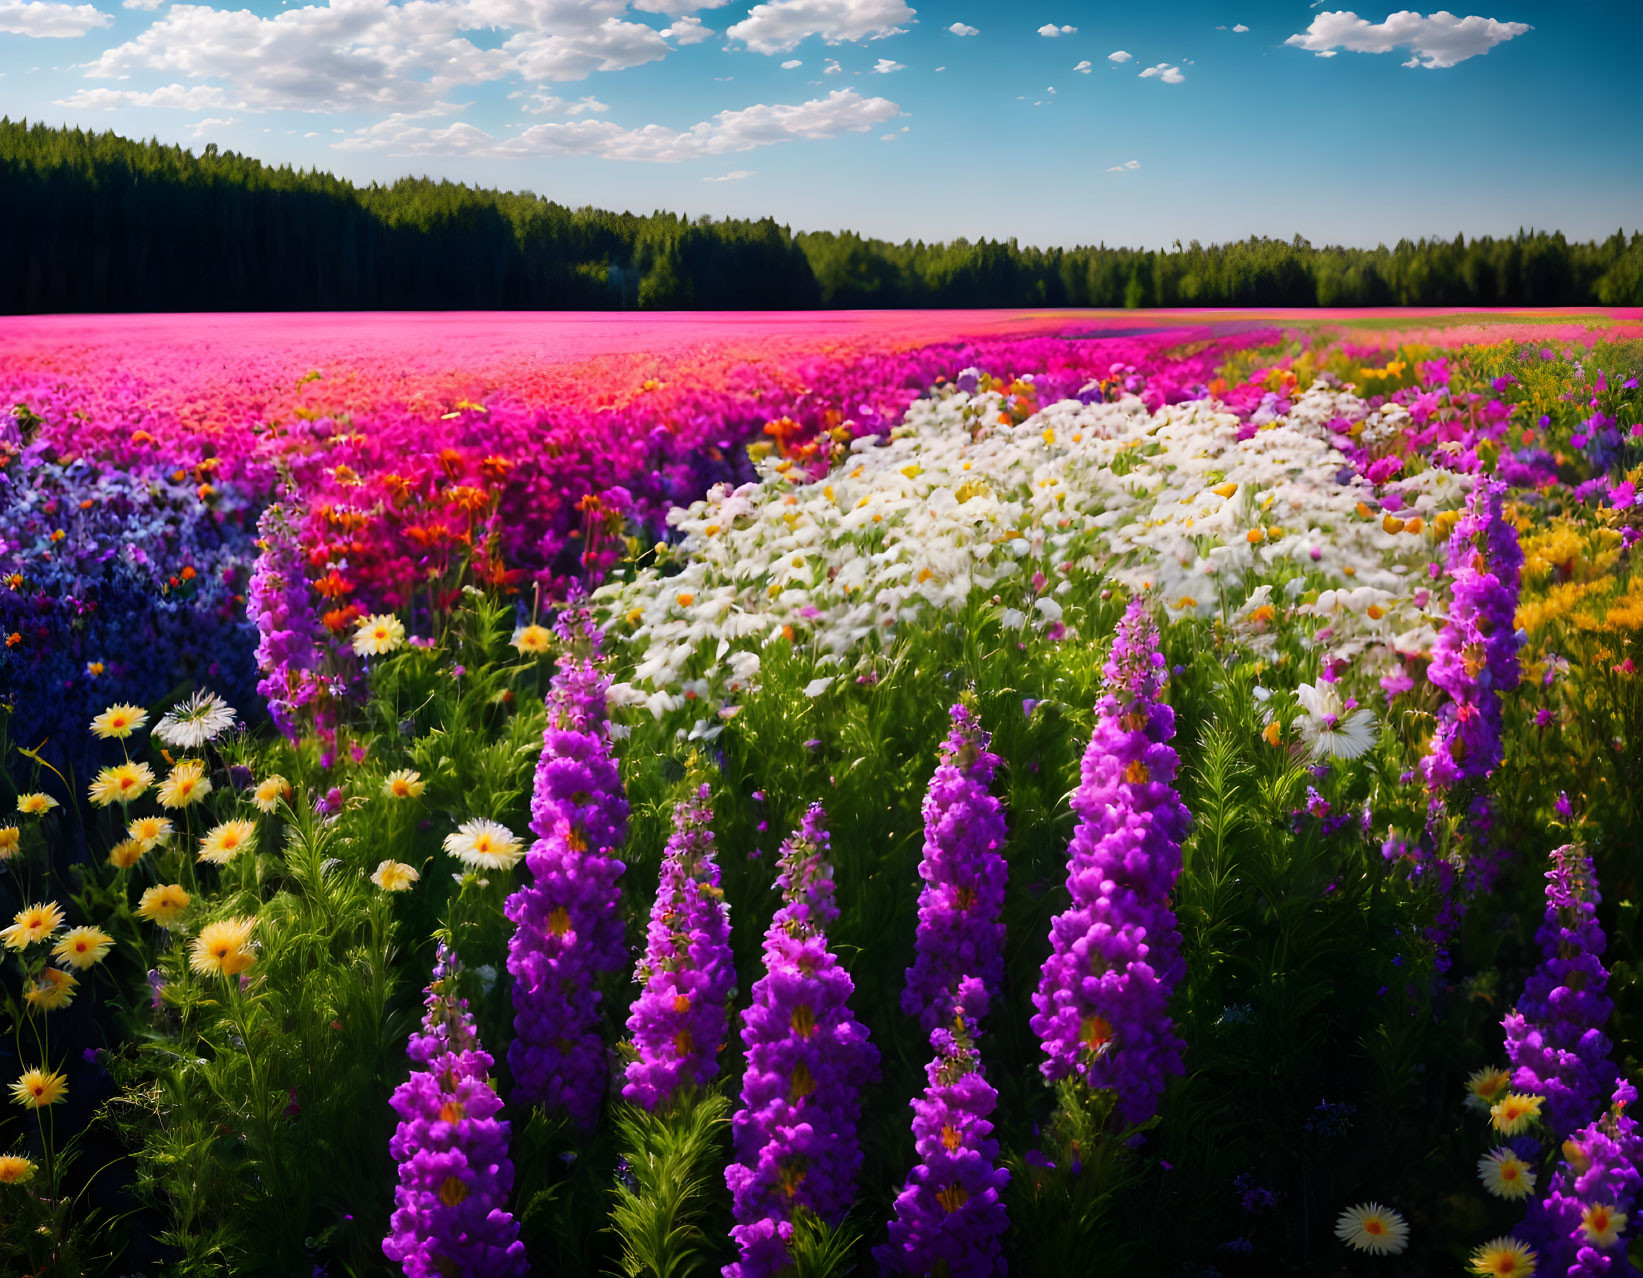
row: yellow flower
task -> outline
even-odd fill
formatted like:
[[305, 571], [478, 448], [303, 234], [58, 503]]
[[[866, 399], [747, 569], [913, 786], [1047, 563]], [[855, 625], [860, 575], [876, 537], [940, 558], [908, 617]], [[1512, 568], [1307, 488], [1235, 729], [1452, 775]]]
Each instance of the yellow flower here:
[[138, 916], [169, 928], [187, 907], [191, 899], [189, 893], [179, 885], [156, 885], [145, 890], [135, 911]]
[[113, 945], [113, 938], [94, 926], [81, 926], [69, 930], [58, 942], [52, 952], [54, 958], [77, 969], [85, 970], [102, 960]]
[[225, 864], [231, 861], [242, 851], [251, 849], [255, 845], [256, 829], [253, 821], [231, 820], [216, 826], [200, 840], [199, 860], [216, 864]]
[[1490, 1112], [1496, 1130], [1507, 1136], [1517, 1135], [1527, 1127], [1532, 1119], [1538, 1118], [1544, 1098], [1540, 1096], [1509, 1092], [1492, 1106]]
[[25, 1157], [14, 1155], [0, 1155], [0, 1184], [22, 1184], [30, 1180], [36, 1170], [36, 1165]]
[[73, 975], [57, 968], [47, 967], [40, 972], [37, 980], [25, 987], [24, 998], [31, 1007], [46, 1011], [57, 1010], [72, 1001], [77, 983]]
[[1606, 1249], [1616, 1242], [1628, 1223], [1628, 1214], [1616, 1211], [1612, 1206], [1594, 1204], [1583, 1212], [1581, 1226], [1587, 1242], [1596, 1247]]
[[228, 976], [235, 976], [255, 962], [255, 956], [248, 946], [256, 921], [251, 915], [220, 920], [207, 925], [193, 941], [189, 965], [197, 972], [208, 975], [218, 973]]
[[383, 792], [387, 798], [419, 798], [426, 787], [417, 770], [401, 769], [390, 774], [384, 779]]
[[116, 844], [109, 852], [109, 864], [119, 869], [128, 869], [135, 865], [148, 850], [141, 841], [129, 838]]
[[1282, 736], [1282, 726], [1276, 719], [1267, 724], [1262, 733], [1263, 739], [1270, 745], [1275, 747], [1280, 745]]
[[48, 939], [64, 921], [63, 911], [55, 902], [27, 906], [14, 915], [14, 924], [0, 931], [0, 938], [9, 949], [21, 950], [38, 941]]
[[1512, 1237], [1499, 1237], [1481, 1246], [1473, 1254], [1469, 1266], [1471, 1272], [1496, 1278], [1525, 1278], [1535, 1272], [1538, 1258], [1536, 1253]]
[[258, 784], [253, 793], [252, 802], [263, 813], [274, 813], [281, 799], [289, 799], [294, 792], [290, 784], [282, 775], [273, 774]]
[[39, 816], [58, 806], [57, 801], [47, 794], [37, 792], [19, 795], [17, 809], [21, 814]]
[[163, 845], [169, 841], [174, 829], [172, 819], [156, 816], [140, 817], [129, 824], [127, 834], [131, 839], [143, 845], [144, 851], [152, 850], [155, 846]]
[[122, 739], [130, 736], [132, 732], [143, 727], [149, 718], [147, 712], [140, 707], [126, 704], [117, 704], [108, 708], [92, 720], [90, 726], [92, 733], [103, 739]]
[[140, 797], [154, 782], [154, 774], [147, 764], [126, 762], [120, 765], [103, 768], [89, 788], [89, 797], [94, 806], [105, 807], [116, 802], [125, 805]]
[[56, 1103], [67, 1093], [66, 1081], [55, 1072], [49, 1073], [36, 1068], [25, 1071], [11, 1089], [14, 1099], [23, 1106], [36, 1109]]
[[420, 877], [419, 871], [408, 865], [388, 859], [382, 861], [371, 876], [371, 881], [382, 890], [392, 892], [407, 891]]
[[20, 830], [14, 826], [0, 826], [0, 861], [6, 861], [16, 854], [20, 846]]
[[405, 629], [399, 619], [390, 613], [363, 617], [357, 623], [357, 629], [353, 639], [353, 651], [359, 656], [387, 654], [402, 646], [405, 640]]
[[1494, 1196], [1509, 1200], [1525, 1198], [1533, 1191], [1537, 1177], [1534, 1171], [1509, 1147], [1500, 1147], [1479, 1160], [1477, 1165], [1480, 1178], [1486, 1190]]
[[1340, 1214], [1335, 1233], [1340, 1240], [1354, 1249], [1374, 1254], [1401, 1254], [1408, 1246], [1408, 1226], [1401, 1214], [1376, 1203], [1363, 1203], [1347, 1209]]
[[1468, 1094], [1465, 1103], [1472, 1108], [1487, 1111], [1509, 1090], [1511, 1077], [1507, 1070], [1497, 1067], [1486, 1067], [1473, 1072], [1469, 1077], [1466, 1084]]
[[162, 806], [172, 809], [181, 809], [203, 800], [213, 789], [212, 783], [205, 773], [205, 763], [195, 759], [185, 759], [178, 762], [158, 791], [157, 798]]
[[523, 655], [536, 655], [549, 651], [552, 644], [552, 632], [547, 628], [538, 624], [530, 624], [516, 629], [512, 639], [513, 646]]

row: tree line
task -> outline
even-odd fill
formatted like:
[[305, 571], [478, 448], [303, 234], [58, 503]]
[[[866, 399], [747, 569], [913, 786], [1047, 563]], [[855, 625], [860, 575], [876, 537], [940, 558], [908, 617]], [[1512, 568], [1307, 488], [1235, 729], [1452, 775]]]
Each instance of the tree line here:
[[1314, 247], [1299, 236], [1152, 250], [1084, 246], [1043, 249], [1000, 240], [890, 243], [846, 232], [794, 233], [770, 218], [720, 220], [570, 207], [528, 192], [503, 192], [421, 177], [359, 187], [325, 172], [272, 165], [209, 144], [197, 155], [181, 147], [4, 118], [0, 128], [0, 311], [10, 313], [131, 311], [393, 309], [762, 309], [936, 307], [1643, 305], [1643, 234], [1619, 231], [1600, 243], [1570, 243], [1561, 233], [1525, 232], [1506, 238], [1403, 240], [1391, 248]]

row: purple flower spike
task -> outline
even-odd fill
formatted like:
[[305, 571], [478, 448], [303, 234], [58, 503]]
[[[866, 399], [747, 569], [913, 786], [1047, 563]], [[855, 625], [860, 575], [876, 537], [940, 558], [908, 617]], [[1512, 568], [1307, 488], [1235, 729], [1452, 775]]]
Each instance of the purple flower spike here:
[[1157, 646], [1156, 624], [1138, 596], [1121, 622], [1105, 671], [1107, 686], [1072, 805], [1080, 820], [1069, 851], [1068, 880], [1072, 906], [1052, 922], [1052, 953], [1043, 966], [1031, 1027], [1044, 1046], [1043, 1074], [1050, 1082], [1077, 1076], [1094, 1089], [1114, 1088], [1122, 1122], [1138, 1124], [1154, 1114], [1168, 1074], [1181, 1072], [1181, 1045], [1168, 1014], [1168, 998], [1184, 969], [1178, 929], [1168, 898], [1182, 868], [1181, 842], [1192, 819], [1171, 785], [1177, 769], [1172, 708], [1158, 701], [1165, 679], [1165, 661]]
[[[1620, 1278], [1637, 1272], [1625, 1259], [1629, 1243], [1635, 1239], [1639, 1212], [1643, 1210], [1643, 1131], [1627, 1110], [1636, 1106], [1637, 1091], [1624, 1079], [1615, 1086], [1610, 1107], [1594, 1121], [1579, 1129], [1562, 1146], [1563, 1156], [1552, 1175], [1545, 1198], [1532, 1203], [1518, 1234], [1537, 1248], [1543, 1272], [1579, 1278]], [[1625, 1214], [1629, 1222], [1609, 1239], [1597, 1242], [1587, 1227], [1589, 1209], [1606, 1207], [1608, 1219]]]
[[302, 550], [281, 506], [271, 505], [258, 520], [261, 545], [247, 588], [247, 615], [260, 633], [255, 657], [261, 677], [256, 690], [265, 700], [276, 729], [293, 741], [297, 738], [296, 713], [318, 691], [312, 673], [318, 662], [322, 628], [314, 610]]
[[455, 979], [460, 967], [453, 953], [442, 943], [426, 999], [427, 1010], [421, 1032], [412, 1036], [407, 1052], [419, 1066], [395, 1091], [390, 1102], [401, 1119], [389, 1147], [400, 1168], [389, 1237], [383, 1241], [383, 1253], [410, 1278], [520, 1278], [530, 1271], [518, 1225], [505, 1206], [514, 1176], [508, 1153], [508, 1123], [498, 1118], [502, 1105], [488, 1077], [493, 1061], [480, 1044], [466, 1002], [455, 995]]
[[854, 1182], [863, 1158], [857, 1140], [861, 1088], [877, 1078], [879, 1054], [847, 1005], [854, 983], [828, 947], [825, 928], [838, 916], [822, 807], [811, 805], [799, 830], [782, 845], [778, 883], [785, 902], [772, 921], [764, 942], [765, 976], [754, 986], [742, 1033], [747, 1058], [740, 1108], [732, 1119], [735, 1160], [724, 1173], [732, 1195], [739, 1260], [724, 1269], [725, 1278], [771, 1278], [792, 1264], [787, 1248], [793, 1213], [803, 1208], [836, 1225], [855, 1199]]
[[681, 802], [674, 813], [674, 831], [664, 854], [658, 892], [649, 923], [646, 952], [636, 974], [642, 988], [627, 1023], [639, 1058], [627, 1065], [623, 1097], [648, 1110], [667, 1103], [678, 1088], [704, 1085], [718, 1073], [718, 1053], [727, 1036], [728, 1004], [735, 989], [735, 972], [729, 943], [730, 925], [714, 855], [709, 787], [704, 783], [691, 801]]
[[906, 972], [907, 984], [901, 999], [903, 1011], [918, 1018], [925, 1034], [952, 1020], [953, 999], [961, 977], [977, 973], [991, 999], [1000, 996], [1003, 978], [1004, 908], [1007, 868], [1002, 852], [1008, 829], [1000, 801], [988, 792], [1000, 758], [987, 750], [991, 740], [969, 708], [961, 704], [951, 707], [952, 729], [942, 746], [941, 758], [923, 805], [925, 844], [919, 872], [925, 884], [920, 893], [915, 963]]
[[[930, 1039], [937, 1055], [926, 1067], [927, 1087], [923, 1097], [912, 1102], [914, 1143], [921, 1162], [914, 1167], [896, 1201], [896, 1219], [889, 1225], [889, 1243], [873, 1249], [880, 1272], [919, 1275], [944, 1272], [952, 1278], [994, 1278], [1005, 1273], [1001, 1242], [1009, 1220], [1000, 1196], [1009, 1180], [1009, 1171], [997, 1167], [998, 1145], [987, 1117], [997, 1105], [997, 1092], [985, 1078], [971, 1038], [974, 1021], [960, 1010], [951, 1029], [936, 1029]], [[958, 1002], [985, 1004], [986, 997], [979, 979], [964, 978]]]
[[514, 979], [515, 1037], [508, 1054], [518, 1097], [568, 1115], [584, 1128], [593, 1125], [609, 1079], [607, 1052], [600, 1030], [600, 979], [625, 969], [629, 962], [620, 915], [618, 881], [626, 866], [614, 855], [625, 839], [628, 809], [610, 742], [597, 634], [582, 609], [562, 614], [559, 628], [567, 644], [591, 649], [590, 655], [562, 654], [547, 699], [548, 721], [536, 772], [531, 827], [538, 837], [525, 858], [532, 880], [509, 896], [503, 912], [517, 926], [509, 944], [508, 968]]

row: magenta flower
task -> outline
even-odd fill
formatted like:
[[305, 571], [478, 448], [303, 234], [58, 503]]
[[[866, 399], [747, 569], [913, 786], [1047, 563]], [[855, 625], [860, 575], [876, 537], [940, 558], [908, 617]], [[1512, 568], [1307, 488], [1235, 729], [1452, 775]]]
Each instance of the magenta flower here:
[[[1625, 1260], [1629, 1243], [1635, 1237], [1643, 1201], [1643, 1132], [1627, 1110], [1636, 1106], [1637, 1090], [1623, 1079], [1616, 1084], [1610, 1107], [1563, 1143], [1563, 1156], [1551, 1177], [1545, 1197], [1532, 1203], [1518, 1233], [1538, 1250], [1541, 1272], [1579, 1278], [1617, 1278], [1637, 1272]], [[1599, 1223], [1589, 1213], [1593, 1207], [1605, 1207], [1608, 1220], [1624, 1214], [1629, 1222], [1609, 1240], [1599, 1241], [1588, 1226]]]
[[317, 689], [312, 673], [319, 660], [322, 629], [314, 611], [302, 551], [278, 504], [265, 509], [258, 526], [262, 547], [255, 562], [247, 588], [246, 613], [259, 632], [256, 660], [261, 677], [256, 690], [265, 699], [275, 728], [289, 739], [296, 740], [295, 712], [311, 698]]

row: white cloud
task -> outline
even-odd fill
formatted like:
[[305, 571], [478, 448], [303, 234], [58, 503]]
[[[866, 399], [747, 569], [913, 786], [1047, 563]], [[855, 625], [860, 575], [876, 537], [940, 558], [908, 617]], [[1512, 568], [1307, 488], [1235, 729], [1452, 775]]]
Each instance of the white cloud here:
[[1086, 60], [1082, 60], [1073, 67], [1075, 72], [1086, 74], [1092, 74], [1092, 65], [1090, 61]]
[[979, 34], [979, 29], [961, 22], [955, 22], [946, 29], [957, 37], [971, 37]]
[[595, 96], [589, 95], [581, 98], [575, 103], [565, 108], [564, 114], [573, 117], [589, 113], [603, 113], [610, 110], [609, 105], [600, 101]]
[[662, 29], [660, 33], [663, 38], [672, 40], [683, 47], [709, 39], [716, 33], [704, 25], [698, 16], [683, 16], [675, 19], [669, 27]]
[[1247, 25], [1240, 23], [1232, 26], [1232, 31], [1235, 33], [1247, 33], [1250, 29]]
[[1120, 64], [1125, 63], [1132, 60], [1133, 55], [1121, 49], [1107, 55], [1107, 60], [1113, 63]]
[[888, 58], [879, 58], [869, 73], [876, 74], [888, 74], [906, 69], [905, 65]]
[[702, 178], [702, 182], [720, 182], [739, 181], [754, 175], [755, 171], [742, 169], [738, 169], [716, 176], [707, 176]]
[[843, 69], [839, 62], [835, 59], [830, 58], [826, 58], [823, 74], [828, 75], [834, 75], [841, 74]]
[[150, 91], [120, 90], [99, 87], [83, 88], [66, 98], [57, 100], [52, 104], [84, 109], [97, 110], [131, 108], [155, 108], [194, 111], [237, 108], [243, 104], [231, 99], [227, 90], [219, 86], [209, 85], [186, 86], [177, 82]]
[[802, 59], [790, 59], [780, 64], [782, 70], [789, 70], [797, 68], [803, 65]]
[[1147, 68], [1139, 72], [1140, 78], [1159, 78], [1165, 83], [1174, 84], [1183, 83], [1185, 78], [1179, 67], [1163, 63]]
[[728, 38], [742, 41], [752, 51], [771, 54], [788, 52], [809, 36], [819, 35], [829, 44], [880, 38], [904, 32], [899, 24], [913, 19], [916, 12], [901, 0], [770, 0], [754, 5], [746, 18], [726, 29]]
[[799, 104], [753, 106], [722, 112], [683, 131], [655, 124], [632, 129], [604, 120], [586, 119], [534, 124], [514, 137], [499, 141], [464, 121], [437, 128], [417, 123], [426, 113], [395, 113], [333, 145], [337, 150], [372, 150], [404, 155], [449, 154], [511, 159], [568, 156], [589, 156], [636, 161], [670, 163], [749, 150], [796, 139], [822, 140], [850, 132], [866, 132], [901, 115], [899, 105], [881, 97], [865, 98], [852, 88]]
[[1131, 160], [1115, 166], [1109, 167], [1106, 171], [1110, 173], [1115, 172], [1123, 172], [1137, 170], [1141, 167], [1139, 160]]
[[716, 9], [724, 6], [729, 0], [632, 0], [632, 8], [646, 12], [663, 14], [672, 17], [681, 17], [702, 9]]
[[1350, 11], [1321, 12], [1314, 17], [1307, 31], [1287, 38], [1285, 44], [1320, 54], [1340, 50], [1363, 53], [1386, 53], [1399, 48], [1410, 48], [1413, 56], [1403, 65], [1434, 69], [1448, 68], [1473, 57], [1487, 54], [1492, 47], [1533, 30], [1522, 22], [1504, 22], [1475, 15], [1462, 18], [1441, 9], [1426, 17], [1414, 11], [1392, 12], [1383, 23], [1372, 23]]
[[122, 0], [122, 8], [129, 10], [151, 11], [158, 8], [168, 0]]
[[74, 4], [50, 2], [46, 0], [0, 0], [0, 32], [36, 38], [72, 38], [82, 36], [94, 29], [111, 25], [113, 17], [90, 4]]
[[1062, 36], [1076, 34], [1078, 29], [1074, 26], [1064, 25], [1059, 27], [1052, 23], [1048, 23], [1037, 29], [1037, 34], [1046, 38], [1058, 38]]

